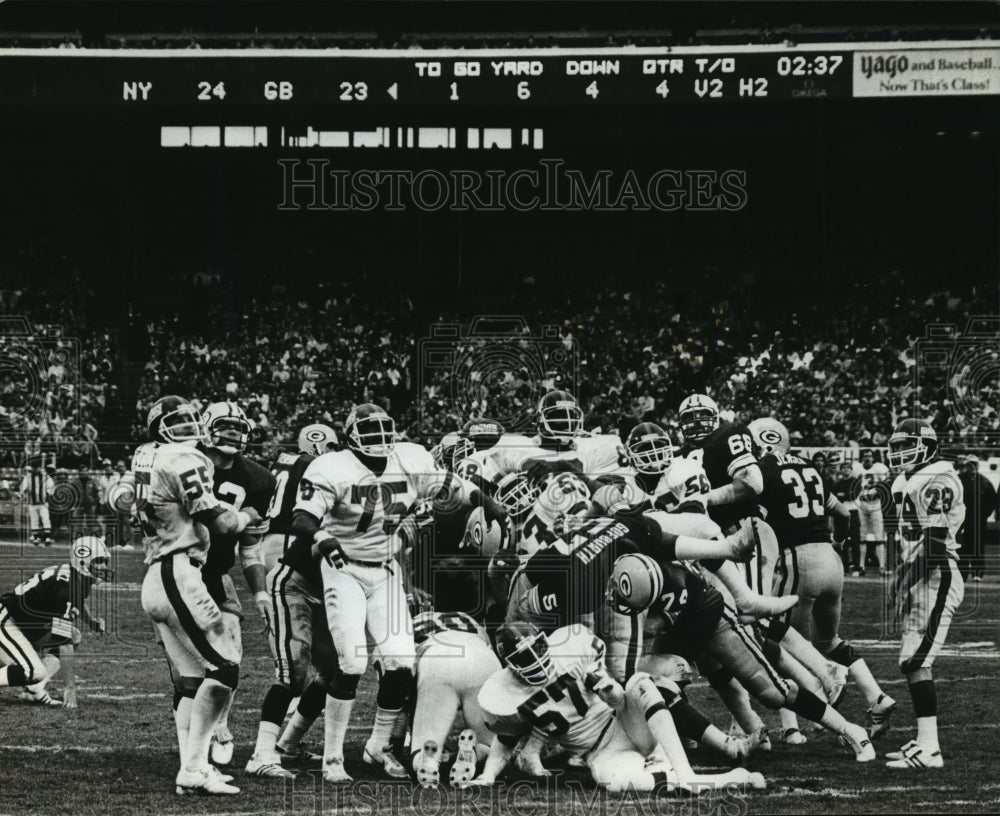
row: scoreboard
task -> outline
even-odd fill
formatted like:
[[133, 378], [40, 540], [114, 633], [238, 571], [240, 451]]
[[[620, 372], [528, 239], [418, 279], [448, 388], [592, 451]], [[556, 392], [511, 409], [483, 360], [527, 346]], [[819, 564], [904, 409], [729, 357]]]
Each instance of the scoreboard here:
[[274, 108], [361, 112], [473, 110], [602, 106], [667, 106], [681, 104], [752, 104], [757, 100], [797, 100], [1000, 95], [1000, 44], [981, 40], [956, 42], [660, 47], [617, 47], [578, 49], [209, 50], [0, 49], [0, 111], [86, 107], [116, 118], [138, 116], [141, 109], [159, 112], [201, 110], [214, 117], [231, 110]]

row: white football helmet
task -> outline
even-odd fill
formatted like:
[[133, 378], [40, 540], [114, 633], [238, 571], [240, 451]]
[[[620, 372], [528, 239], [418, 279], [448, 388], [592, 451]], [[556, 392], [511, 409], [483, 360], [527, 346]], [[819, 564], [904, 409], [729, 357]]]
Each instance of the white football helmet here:
[[203, 431], [206, 438], [206, 445], [230, 456], [241, 453], [246, 450], [253, 427], [242, 408], [233, 402], [217, 402], [209, 405], [202, 413], [202, 421]]
[[760, 456], [768, 453], [787, 454], [790, 447], [790, 437], [787, 429], [782, 423], [771, 417], [755, 419], [748, 425], [748, 429], [760, 451]]
[[358, 406], [351, 411], [346, 420], [344, 430], [348, 446], [361, 455], [377, 458], [384, 458], [389, 456], [395, 448], [396, 434], [394, 420], [378, 405], [367, 403]]
[[692, 394], [680, 404], [678, 418], [685, 441], [699, 442], [720, 427], [720, 414], [719, 409], [715, 401], [706, 395], [700, 394]]
[[114, 572], [110, 566], [110, 554], [101, 538], [94, 536], [82, 536], [74, 540], [70, 552], [70, 567], [84, 577], [91, 578], [97, 583], [113, 580]]
[[325, 424], [311, 424], [302, 428], [298, 435], [297, 444], [299, 452], [319, 456], [335, 448], [339, 441], [334, 430]]
[[495, 498], [508, 513], [514, 522], [519, 523], [523, 521], [531, 510], [534, 503], [540, 495], [540, 489], [532, 485], [526, 476], [517, 472], [512, 472], [501, 478], [497, 485]]

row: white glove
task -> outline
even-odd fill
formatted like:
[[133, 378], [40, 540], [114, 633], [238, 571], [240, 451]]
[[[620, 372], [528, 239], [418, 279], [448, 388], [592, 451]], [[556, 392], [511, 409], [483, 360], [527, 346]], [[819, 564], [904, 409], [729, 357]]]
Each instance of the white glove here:
[[272, 607], [270, 599], [266, 592], [261, 591], [255, 594], [255, 603], [259, 613], [263, 620], [263, 624], [262, 634], [269, 635], [273, 632], [272, 615]]

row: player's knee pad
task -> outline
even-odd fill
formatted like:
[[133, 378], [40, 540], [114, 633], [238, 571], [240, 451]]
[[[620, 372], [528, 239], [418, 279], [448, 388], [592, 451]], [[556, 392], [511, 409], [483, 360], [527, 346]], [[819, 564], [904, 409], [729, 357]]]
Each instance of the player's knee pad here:
[[231, 690], [236, 691], [239, 681], [239, 664], [228, 664], [219, 668], [210, 671], [206, 673], [206, 678], [214, 680], [226, 686]]
[[377, 703], [379, 707], [388, 710], [397, 710], [402, 709], [411, 692], [413, 685], [413, 674], [407, 669], [394, 669], [385, 672], [381, 677], [377, 697]]
[[362, 675], [360, 674], [348, 674], [338, 670], [334, 674], [329, 683], [327, 689], [327, 693], [334, 698], [345, 700], [353, 700], [356, 696], [356, 691]]
[[860, 658], [853, 646], [848, 641], [841, 641], [837, 646], [824, 652], [829, 659], [843, 666], [850, 666]]
[[649, 674], [641, 672], [633, 675], [629, 680], [625, 688], [626, 696], [643, 714], [647, 721], [658, 712], [667, 710], [667, 706], [662, 695]]

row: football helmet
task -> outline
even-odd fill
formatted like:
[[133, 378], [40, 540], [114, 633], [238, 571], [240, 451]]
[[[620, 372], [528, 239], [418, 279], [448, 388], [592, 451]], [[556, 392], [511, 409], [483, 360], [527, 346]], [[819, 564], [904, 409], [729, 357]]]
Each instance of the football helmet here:
[[157, 442], [196, 445], [205, 439], [200, 413], [197, 408], [184, 398], [174, 395], [169, 395], [160, 398], [151, 406], [147, 415], [147, 428], [151, 438]]
[[70, 567], [84, 577], [91, 578], [97, 583], [113, 580], [114, 572], [110, 566], [110, 554], [101, 538], [94, 536], [82, 536], [74, 540], [70, 552]]
[[465, 459], [476, 452], [475, 442], [460, 433], [451, 448], [449, 453], [443, 448], [442, 455], [447, 457], [445, 463], [448, 470], [453, 470]]
[[639, 473], [648, 474], [662, 474], [671, 463], [673, 455], [673, 446], [667, 433], [659, 426], [653, 423], [644, 422], [636, 425], [628, 435], [625, 446], [630, 462]]
[[647, 555], [636, 553], [626, 553], [618, 558], [614, 564], [610, 581], [610, 600], [615, 609], [624, 614], [629, 614], [645, 611], [657, 601], [663, 592], [664, 581], [663, 572], [655, 560]]
[[489, 419], [478, 419], [466, 422], [462, 429], [462, 436], [472, 442], [476, 451], [488, 450], [497, 444], [505, 431], [503, 427], [499, 422]]
[[514, 472], [506, 475], [498, 481], [495, 498], [504, 508], [515, 523], [521, 523], [527, 516], [540, 493], [540, 488], [533, 485], [524, 474]]
[[556, 390], [545, 394], [539, 402], [537, 422], [538, 433], [544, 439], [565, 442], [572, 439], [583, 431], [584, 415], [575, 398], [569, 392]]
[[444, 470], [452, 470], [454, 465], [461, 461], [454, 458], [454, 454], [456, 446], [459, 442], [461, 436], [456, 432], [452, 432], [444, 436], [437, 445], [431, 449], [431, 453], [437, 467]]
[[909, 418], [898, 423], [888, 441], [888, 463], [891, 468], [907, 470], [930, 461], [936, 456], [938, 448], [937, 435], [930, 423], [924, 420]]
[[202, 422], [206, 445], [230, 456], [245, 452], [253, 427], [242, 408], [233, 402], [217, 402], [209, 405], [202, 413]]
[[525, 621], [512, 621], [499, 627], [496, 634], [496, 648], [500, 659], [526, 683], [530, 685], [544, 685], [554, 680], [554, 671], [546, 635], [534, 625]]
[[675, 500], [679, 504], [689, 501], [696, 501], [706, 504], [711, 485], [701, 464], [690, 459], [675, 459], [663, 480], [663, 487]]
[[485, 513], [482, 507], [475, 507], [470, 514], [460, 548], [482, 555], [491, 557], [499, 551], [503, 543], [503, 528], [499, 522], [488, 522], [485, 517]]
[[297, 444], [299, 452], [319, 456], [334, 449], [339, 442], [335, 430], [324, 424], [311, 424], [302, 428], [298, 435]]
[[557, 533], [562, 530], [565, 519], [584, 515], [589, 511], [591, 504], [591, 491], [587, 484], [575, 473], [563, 472], [550, 475], [545, 481], [533, 507], [535, 513], [544, 524]]
[[765, 417], [754, 420], [747, 426], [759, 451], [759, 456], [769, 453], [782, 454], [787, 454], [790, 447], [790, 437], [787, 429], [782, 423], [771, 417]]
[[692, 394], [680, 404], [678, 417], [680, 426], [686, 441], [699, 442], [718, 428], [720, 424], [720, 416], [719, 409], [715, 401], [706, 395], [700, 394]]
[[360, 454], [376, 458], [385, 458], [391, 454], [395, 446], [395, 422], [379, 405], [367, 403], [355, 407], [348, 416], [344, 427], [344, 431], [348, 447]]

